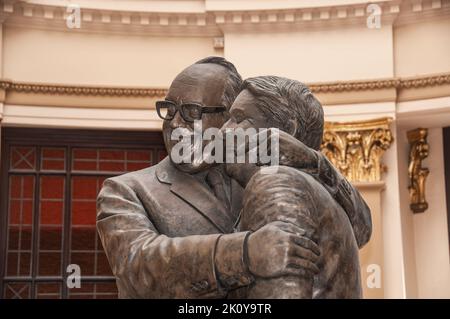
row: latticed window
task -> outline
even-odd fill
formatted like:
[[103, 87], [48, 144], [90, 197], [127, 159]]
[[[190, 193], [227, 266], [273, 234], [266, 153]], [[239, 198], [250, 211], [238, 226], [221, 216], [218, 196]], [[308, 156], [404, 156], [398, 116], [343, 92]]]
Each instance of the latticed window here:
[[[156, 163], [166, 156], [161, 134], [157, 132], [113, 132], [6, 128], [2, 130], [1, 219], [0, 289], [2, 298], [115, 298], [117, 294], [115, 282], [96, 230], [96, 198], [104, 180], [108, 177], [144, 168]], [[66, 282], [69, 274], [66, 267], [71, 264], [77, 264], [81, 270], [81, 288], [68, 288]]]

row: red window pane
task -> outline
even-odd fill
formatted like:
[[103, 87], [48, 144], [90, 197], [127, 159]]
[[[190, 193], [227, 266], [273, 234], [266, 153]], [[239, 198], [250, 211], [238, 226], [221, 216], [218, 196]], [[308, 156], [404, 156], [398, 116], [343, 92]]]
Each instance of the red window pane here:
[[75, 160], [73, 163], [73, 170], [76, 171], [97, 171], [97, 161], [87, 161]]
[[82, 282], [80, 288], [76, 289], [69, 289], [69, 298], [74, 299], [116, 299], [118, 294], [116, 285], [114, 282], [110, 282], [90, 283]]
[[56, 276], [61, 275], [61, 253], [59, 252], [39, 252], [38, 267], [38, 275], [41, 276]]
[[96, 204], [95, 200], [89, 201], [85, 201], [74, 200], [72, 203], [72, 226], [77, 226], [94, 225], [95, 227], [96, 221]]
[[[31, 259], [33, 212], [34, 184], [34, 176], [16, 176], [12, 175], [9, 180], [9, 193], [10, 195], [8, 207], [8, 224], [7, 235], [6, 270], [7, 276], [27, 276], [31, 275]], [[23, 152], [23, 156], [29, 160], [27, 161], [22, 158], [17, 161], [25, 162], [34, 161], [31, 157]], [[14, 167], [20, 168], [19, 164]]]
[[95, 242], [97, 234], [95, 227], [72, 227], [71, 232], [71, 248], [73, 251], [82, 250], [95, 250]]
[[148, 167], [152, 164], [144, 162], [143, 162], [127, 162], [127, 164], [126, 171], [129, 172], [143, 169]]
[[95, 275], [95, 261], [96, 257], [94, 252], [72, 252], [70, 256], [70, 263], [75, 264], [76, 264], [80, 267], [82, 276], [91, 276]]
[[36, 151], [34, 147], [11, 147], [10, 169], [17, 170], [34, 170], [36, 167]]
[[63, 200], [64, 196], [64, 187], [65, 177], [63, 176], [45, 176], [41, 177], [41, 197], [40, 195], [41, 200], [44, 199], [52, 199]]
[[97, 149], [88, 149], [78, 148], [73, 150], [73, 159], [97, 159]]
[[123, 162], [110, 162], [100, 161], [99, 165], [99, 169], [100, 171], [115, 172], [124, 172], [125, 170], [125, 163]]
[[49, 160], [45, 159], [43, 160], [42, 161], [42, 170], [60, 171], [64, 171], [65, 169], [65, 161], [63, 160]]
[[10, 198], [17, 199], [32, 199], [34, 192], [34, 176], [19, 176], [13, 175], [10, 177], [9, 190]]
[[22, 191], [21, 198], [26, 199], [32, 199], [34, 195], [35, 176], [22, 176], [21, 178], [22, 182], [21, 187]]
[[127, 160], [130, 161], [137, 161], [146, 162], [150, 164], [152, 160], [152, 151], [142, 150], [131, 150], [127, 151]]
[[63, 148], [43, 148], [42, 150], [42, 154], [43, 158], [50, 159], [65, 159], [65, 149]]
[[102, 160], [113, 160], [118, 161], [122, 160], [122, 162], [125, 158], [125, 151], [123, 150], [99, 150], [99, 159]]
[[95, 284], [93, 283], [88, 283], [82, 282], [80, 288], [75, 288], [69, 289], [69, 294], [68, 294], [70, 299], [92, 299], [94, 298]]
[[19, 254], [16, 252], [9, 252], [7, 255], [7, 261], [6, 259], [7, 267], [7, 272], [6, 270], [7, 276], [17, 276], [19, 272], [18, 266], [19, 264]]
[[117, 287], [115, 283], [113, 282], [105, 282], [103, 283], [96, 283], [96, 299], [102, 299], [106, 298], [107, 299], [117, 298], [118, 296]]
[[9, 207], [9, 224], [20, 224], [22, 221], [22, 201], [20, 200], [10, 200]]
[[72, 199], [84, 199], [95, 200], [97, 196], [98, 191], [101, 184], [99, 185], [97, 177], [74, 176], [72, 179]]
[[62, 200], [53, 201], [47, 200], [41, 200], [40, 205], [40, 225], [61, 225], [63, 220], [63, 214], [64, 204]]
[[26, 299], [30, 298], [30, 284], [28, 283], [24, 283], [20, 282], [18, 283], [8, 283], [5, 285], [4, 292], [4, 297], [7, 299]]
[[16, 226], [9, 226], [8, 239], [8, 250], [31, 250], [32, 236], [31, 226], [25, 226], [20, 225]]
[[11, 200], [9, 204], [9, 216], [10, 214], [9, 223], [11, 225], [15, 225], [19, 224], [26, 225], [32, 225], [33, 202], [30, 200]]
[[99, 150], [99, 171], [121, 172], [125, 172], [125, 162], [126, 164], [125, 152], [124, 150], [110, 149]]
[[11, 226], [9, 227], [8, 242], [8, 249], [11, 250], [19, 250], [20, 230], [21, 232], [20, 227], [16, 226]]
[[65, 149], [63, 148], [43, 148], [42, 150], [41, 165], [42, 170], [64, 171], [65, 169]]
[[55, 227], [42, 226], [40, 227], [39, 240], [39, 249], [48, 251], [49, 250], [61, 250], [62, 248], [62, 231], [61, 227]]
[[98, 170], [98, 149], [87, 149], [79, 148], [73, 150], [72, 155], [72, 159], [73, 165], [72, 169], [76, 171], [94, 171]]
[[22, 191], [23, 187], [22, 182], [23, 179], [22, 176], [11, 176], [10, 178], [10, 182], [9, 184], [10, 190], [9, 194], [10, 198], [21, 198], [22, 196]]
[[110, 266], [105, 253], [103, 252], [98, 252], [97, 255], [96, 274], [96, 275], [105, 276], [113, 276]]
[[97, 151], [90, 149], [75, 149], [73, 153], [73, 170], [78, 171], [93, 171], [112, 172], [118, 174], [141, 169], [148, 167], [152, 164], [152, 156], [153, 150], [134, 150], [112, 149], [101, 149]]
[[36, 290], [36, 298], [41, 299], [60, 299], [61, 297], [61, 284], [59, 283], [37, 283]]
[[21, 218], [20, 220], [22, 225], [32, 225], [33, 215], [33, 201], [31, 200], [22, 200], [21, 205]]
[[7, 276], [31, 276], [31, 252], [12, 252], [8, 252], [7, 257]]
[[20, 230], [20, 238], [19, 245], [20, 243], [19, 249], [24, 250], [31, 250], [32, 246], [32, 226], [21, 225]]
[[10, 176], [9, 191], [10, 196], [9, 207], [9, 224], [24, 224], [31, 225], [32, 223], [33, 204], [34, 184], [34, 176]]
[[20, 252], [19, 255], [19, 271], [18, 276], [30, 276], [31, 274], [31, 253], [29, 252]]

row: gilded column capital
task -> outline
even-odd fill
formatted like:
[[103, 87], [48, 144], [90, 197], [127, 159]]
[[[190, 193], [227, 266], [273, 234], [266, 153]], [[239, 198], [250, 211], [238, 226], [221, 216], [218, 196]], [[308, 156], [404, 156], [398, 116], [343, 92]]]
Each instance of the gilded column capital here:
[[381, 175], [387, 168], [382, 163], [382, 154], [389, 148], [393, 141], [393, 137], [389, 127], [392, 120], [389, 118], [382, 118], [373, 120], [349, 122], [325, 122], [323, 141], [321, 146], [321, 150], [349, 181], [356, 182], [374, 182], [381, 181]]

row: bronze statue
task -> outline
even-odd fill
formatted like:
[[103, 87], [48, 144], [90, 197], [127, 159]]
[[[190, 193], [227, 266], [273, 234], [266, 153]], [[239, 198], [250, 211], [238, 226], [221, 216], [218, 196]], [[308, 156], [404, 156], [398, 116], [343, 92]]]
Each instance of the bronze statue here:
[[[320, 273], [321, 262], [327, 258], [328, 252], [315, 243], [316, 239], [296, 225], [281, 221], [271, 222], [254, 231], [235, 231], [234, 227], [242, 208], [243, 186], [226, 174], [224, 164], [200, 169], [193, 164], [174, 164], [170, 159], [171, 150], [176, 142], [171, 140], [171, 131], [180, 127], [192, 130], [192, 118], [201, 119], [204, 130], [210, 127], [221, 127], [229, 118], [229, 110], [240, 90], [242, 80], [234, 66], [223, 58], [211, 57], [199, 61], [181, 72], [172, 83], [165, 101], [158, 104], [159, 110], [166, 107], [168, 112], [164, 115], [163, 134], [169, 156], [155, 166], [106, 180], [98, 197], [97, 208], [97, 228], [118, 286], [120, 298], [219, 298], [232, 297], [234, 292], [255, 282], [263, 274], [267, 279], [283, 276], [302, 276], [306, 273]], [[315, 168], [317, 184], [328, 191], [320, 196], [336, 199], [344, 209], [353, 227], [359, 245], [363, 245], [370, 235], [370, 212], [358, 193], [329, 163], [319, 156], [310, 156], [309, 148], [298, 146], [299, 141], [292, 137], [282, 140], [281, 147], [282, 157], [287, 160], [281, 164], [303, 169]], [[336, 285], [347, 285], [344, 281]], [[290, 257], [280, 259], [280, 255]]]
[[[296, 233], [311, 239], [318, 244], [322, 253], [316, 263], [318, 269], [314, 272], [308, 270], [316, 267], [310, 263], [314, 256], [308, 251], [300, 251], [301, 255], [311, 254], [310, 260], [305, 259], [295, 266], [306, 271], [299, 275], [287, 275], [276, 278], [269, 277], [251, 262], [254, 258], [249, 254], [249, 268], [255, 276], [255, 282], [235, 293], [238, 297], [258, 298], [361, 298], [361, 293], [358, 245], [366, 242], [370, 236], [369, 220], [350, 220], [342, 208], [314, 175], [313, 166], [305, 167], [309, 170], [301, 170], [286, 166], [279, 166], [276, 171], [265, 173], [255, 164], [227, 164], [227, 172], [245, 188], [243, 204], [238, 230], [254, 232], [268, 224], [278, 221], [293, 224], [300, 227], [301, 231]], [[272, 76], [264, 76], [245, 80], [242, 86], [243, 90], [237, 97], [230, 110], [230, 118], [223, 128], [261, 128], [270, 127], [280, 129], [285, 139], [289, 139], [288, 134], [298, 139], [299, 148], [308, 148], [325, 162], [326, 157], [316, 152], [320, 148], [323, 132], [323, 112], [320, 103], [303, 83], [293, 80]], [[280, 254], [279, 259], [287, 258]], [[355, 234], [351, 223], [356, 229]]]

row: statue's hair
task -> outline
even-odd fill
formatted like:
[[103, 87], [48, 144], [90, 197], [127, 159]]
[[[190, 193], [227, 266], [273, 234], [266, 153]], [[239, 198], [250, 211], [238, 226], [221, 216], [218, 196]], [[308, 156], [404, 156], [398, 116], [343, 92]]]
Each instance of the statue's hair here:
[[224, 67], [228, 72], [228, 77], [226, 81], [224, 90], [222, 98], [222, 104], [229, 110], [235, 99], [240, 92], [240, 88], [242, 84], [242, 78], [233, 64], [222, 57], [212, 56], [201, 59], [194, 64], [208, 64], [206, 63], [216, 64]]
[[293, 119], [297, 122], [297, 131], [292, 135], [308, 146], [316, 150], [320, 148], [322, 140], [324, 121], [324, 116], [321, 103], [317, 100], [306, 85], [298, 81], [276, 76], [261, 76], [247, 79], [242, 84], [241, 90], [247, 89], [256, 98], [258, 107], [272, 123], [268, 123], [281, 130], [288, 132], [288, 122]]

